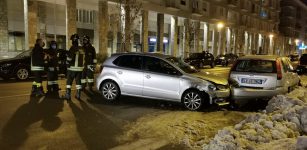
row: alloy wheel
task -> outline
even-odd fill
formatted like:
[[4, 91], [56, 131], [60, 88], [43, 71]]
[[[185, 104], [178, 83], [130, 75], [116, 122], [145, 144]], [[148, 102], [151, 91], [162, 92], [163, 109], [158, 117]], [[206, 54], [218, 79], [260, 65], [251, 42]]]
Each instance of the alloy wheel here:
[[186, 93], [184, 97], [183, 98], [183, 102], [185, 107], [190, 110], [197, 110], [201, 108], [202, 104], [202, 100], [200, 94], [197, 92], [192, 91], [187, 93]]
[[29, 76], [29, 71], [27, 69], [21, 68], [23, 69], [18, 69], [17, 73], [15, 74], [17, 74], [17, 78], [21, 80], [24, 80], [28, 78]]
[[113, 101], [114, 100], [118, 97], [118, 92], [119, 94], [118, 90], [117, 85], [114, 84], [116, 83], [108, 82], [104, 84], [102, 88], [102, 93], [104, 98], [107, 100]]

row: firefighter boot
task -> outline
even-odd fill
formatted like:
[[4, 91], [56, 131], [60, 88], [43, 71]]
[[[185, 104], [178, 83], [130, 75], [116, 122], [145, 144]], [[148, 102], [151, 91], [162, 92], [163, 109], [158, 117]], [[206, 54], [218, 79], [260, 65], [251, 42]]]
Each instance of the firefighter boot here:
[[47, 93], [50, 94], [53, 92], [53, 88], [52, 85], [47, 85]]
[[42, 86], [38, 87], [37, 88], [36, 96], [38, 97], [46, 95], [45, 94]]
[[60, 89], [58, 84], [54, 84], [53, 87], [53, 91], [55, 92], [59, 92], [57, 91], [62, 90]]
[[32, 85], [31, 94], [31, 96], [35, 96], [37, 91], [37, 86], [36, 85]]
[[75, 98], [79, 100], [81, 100], [81, 89], [78, 89], [76, 92]]
[[65, 93], [64, 99], [69, 100], [71, 100], [71, 89], [69, 88], [66, 89], [66, 95]]

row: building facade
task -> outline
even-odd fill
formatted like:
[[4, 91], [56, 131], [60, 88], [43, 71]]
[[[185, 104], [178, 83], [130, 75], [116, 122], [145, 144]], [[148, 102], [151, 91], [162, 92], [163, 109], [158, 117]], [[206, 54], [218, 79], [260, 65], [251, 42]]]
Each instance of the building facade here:
[[116, 0], [4, 0], [0, 0], [0, 55], [3, 57], [12, 57], [23, 51], [33, 47], [36, 38], [42, 38], [47, 41], [56, 40], [62, 49], [68, 49], [70, 45], [69, 37], [74, 33], [90, 36], [93, 44], [100, 55], [106, 56], [119, 51], [123, 51], [121, 47], [122, 44], [128, 36], [126, 28], [130, 26], [131, 31], [129, 31], [131, 37], [129, 48], [125, 47], [125, 51], [138, 51], [153, 52], [157, 51], [176, 56], [186, 56], [190, 53], [195, 52], [208, 51], [216, 55], [228, 53], [245, 54], [277, 54], [281, 55], [289, 53], [283, 44], [284, 40], [279, 34], [279, 27], [282, 28], [279, 24], [280, 0], [124, 0], [132, 6], [131, 11], [132, 13], [140, 7], [139, 13], [130, 16], [132, 21], [127, 21], [129, 10]]
[[293, 53], [304, 53], [306, 40], [307, 40], [307, 17], [304, 15], [307, 11], [307, 6], [302, 2], [298, 0], [281, 0], [281, 8], [279, 30], [280, 28], [280, 33], [284, 38], [284, 46]]

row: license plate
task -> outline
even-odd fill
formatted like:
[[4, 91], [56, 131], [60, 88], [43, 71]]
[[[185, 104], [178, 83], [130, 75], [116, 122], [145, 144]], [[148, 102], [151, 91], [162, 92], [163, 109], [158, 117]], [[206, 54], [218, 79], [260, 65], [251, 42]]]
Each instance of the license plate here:
[[241, 81], [241, 83], [252, 84], [262, 84], [262, 80], [260, 79], [252, 79], [242, 78]]

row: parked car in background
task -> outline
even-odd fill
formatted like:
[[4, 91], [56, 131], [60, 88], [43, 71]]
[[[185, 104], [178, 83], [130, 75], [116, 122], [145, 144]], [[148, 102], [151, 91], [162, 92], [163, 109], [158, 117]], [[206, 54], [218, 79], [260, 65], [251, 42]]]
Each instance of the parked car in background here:
[[288, 56], [290, 60], [290, 61], [295, 62], [293, 61], [298, 61], [299, 59], [299, 55], [297, 54], [292, 54]]
[[114, 54], [104, 62], [102, 71], [96, 80], [97, 89], [101, 91], [103, 99], [109, 101], [114, 101], [120, 97], [120, 95], [124, 95], [148, 98], [172, 101], [182, 103], [188, 110], [198, 110], [204, 105], [216, 103], [220, 105], [228, 104], [227, 100], [230, 94], [230, 91], [227, 79], [225, 79], [203, 72], [197, 70], [180, 59], [167, 55], [147, 53], [122, 53], [118, 54]]
[[299, 60], [298, 63], [296, 70], [299, 75], [304, 74], [306, 74], [307, 72], [307, 54], [302, 54], [302, 55]]
[[[23, 80], [27, 79], [32, 76], [31, 71], [31, 50], [29, 50], [21, 53], [15, 57], [13, 58], [0, 60], [0, 77], [5, 79], [14, 78], [18, 79], [19, 80]], [[66, 74], [66, 72], [66, 53], [64, 58], [64, 56], [60, 57], [59, 61], [61, 62], [65, 62], [65, 63], [61, 63], [59, 66], [59, 73], [62, 74]], [[67, 51], [63, 50], [59, 50], [59, 55], [64, 55], [61, 53], [65, 53]]]
[[185, 62], [197, 68], [203, 68], [203, 67], [208, 65], [212, 68], [214, 68], [215, 64], [214, 60], [214, 56], [211, 53], [207, 52], [204, 52], [200, 53], [191, 53], [187, 59], [185, 59]]
[[270, 98], [275, 95], [290, 92], [295, 86], [299, 85], [300, 79], [298, 75], [293, 68], [290, 61], [288, 57], [283, 57], [267, 55], [257, 55], [253, 56], [245, 56], [238, 59], [236, 63], [232, 68], [230, 74], [230, 79], [232, 83], [235, 83], [232, 89], [232, 97], [236, 100], [253, 99], [266, 98]]
[[238, 56], [234, 54], [230, 53], [228, 54], [222, 55], [218, 55], [215, 60], [215, 65], [229, 66], [227, 65], [232, 64], [238, 59]]

